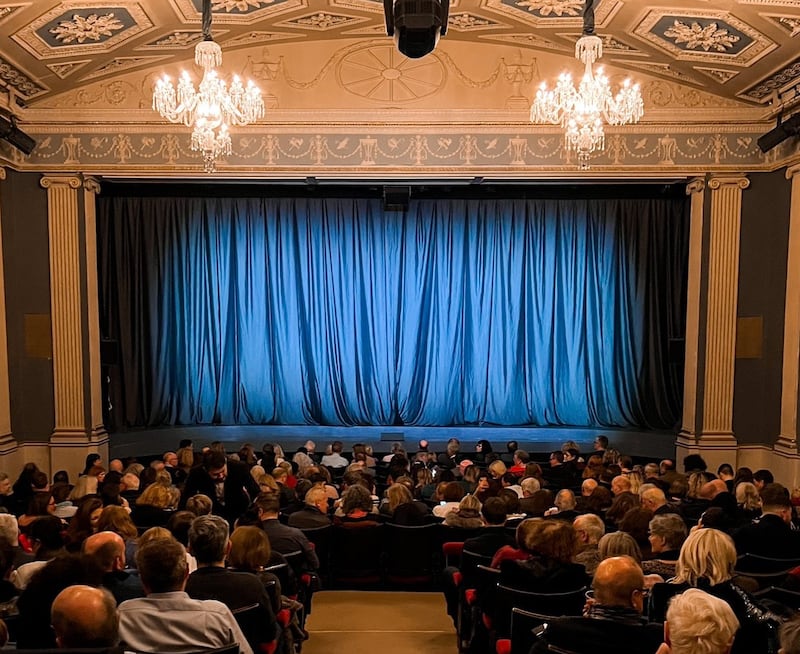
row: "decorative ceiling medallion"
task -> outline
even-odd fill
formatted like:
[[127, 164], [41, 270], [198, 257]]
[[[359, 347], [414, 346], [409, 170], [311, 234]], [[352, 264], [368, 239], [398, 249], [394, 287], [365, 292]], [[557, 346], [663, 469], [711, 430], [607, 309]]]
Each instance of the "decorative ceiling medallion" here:
[[369, 100], [391, 104], [403, 104], [416, 101], [441, 91], [447, 76], [445, 66], [434, 51], [422, 59], [410, 59], [399, 53], [393, 42], [385, 45], [369, 44], [351, 51], [341, 58], [336, 67], [336, 77], [341, 87], [350, 93]]
[[507, 27], [505, 25], [485, 17], [465, 12], [451, 13], [448, 20], [448, 26], [455, 31], [462, 32], [467, 32], [488, 29]]
[[83, 60], [47, 64], [47, 67], [61, 79], [65, 79], [77, 70], [83, 67], [92, 61], [91, 59], [85, 59]]
[[365, 22], [371, 19], [343, 14], [337, 14], [326, 12], [315, 12], [315, 13], [299, 16], [276, 24], [277, 27], [287, 27], [304, 29], [308, 29], [316, 31], [328, 31]]
[[123, 43], [154, 27], [139, 3], [129, 0], [116, 0], [113, 5], [99, 6], [97, 2], [72, 2], [67, 10], [63, 4], [47, 12], [13, 35], [11, 39], [42, 60], [69, 55], [92, 54], [110, 52]]
[[675, 12], [668, 9], [658, 8], [649, 11], [644, 18], [633, 30], [636, 35], [672, 54], [679, 60], [687, 60], [730, 63], [743, 66], [750, 65], [778, 46], [771, 39], [729, 13], [707, 11]]
[[[307, 2], [298, 0], [212, 0], [213, 25], [226, 24], [254, 25], [266, 18], [283, 14], [294, 9], [307, 7]], [[197, 24], [201, 18], [202, 8], [202, 0], [170, 0], [177, 13], [187, 23]]]
[[694, 69], [721, 84], [725, 84], [741, 72], [724, 69], [696, 66], [695, 65]]
[[[582, 11], [583, 3], [575, 0], [480, 0], [479, 7], [487, 9], [538, 27], [562, 26], [572, 26], [579, 27], [583, 25]], [[595, 8], [595, 20], [597, 27], [601, 28], [606, 26], [616, 12], [622, 7], [623, 3], [619, 0], [600, 0]]]
[[188, 49], [194, 46], [202, 37], [202, 31], [185, 30], [183, 31], [175, 31], [165, 35], [136, 48], [138, 50], [148, 50], [152, 49], [163, 50], [173, 50]]
[[282, 40], [299, 39], [304, 38], [305, 35], [280, 32], [257, 31], [253, 31], [219, 42], [227, 47], [254, 45]]
[[[640, 50], [633, 47], [609, 34], [596, 34], [602, 40], [603, 54], [618, 54], [638, 56], [649, 56]], [[569, 33], [559, 33], [558, 36], [562, 37], [571, 42], [576, 42], [582, 35], [578, 32], [573, 32]]]
[[770, 97], [774, 92], [782, 90], [787, 84], [794, 83], [800, 78], [800, 59], [798, 59], [790, 65], [784, 68], [770, 77], [763, 80], [756, 86], [740, 95], [747, 98], [760, 101]]
[[773, 15], [767, 14], [761, 14], [768, 18], [789, 34], [792, 38], [797, 37], [800, 33], [800, 16]]
[[523, 45], [537, 49], [547, 49], [562, 52], [574, 52], [574, 46], [570, 47], [560, 43], [540, 37], [532, 33], [519, 33], [496, 35], [479, 35], [478, 38], [503, 43], [517, 45]]
[[25, 98], [31, 98], [46, 92], [49, 89], [35, 81], [28, 75], [22, 72], [9, 61], [4, 58], [0, 54], [0, 81], [13, 88], [17, 93]]

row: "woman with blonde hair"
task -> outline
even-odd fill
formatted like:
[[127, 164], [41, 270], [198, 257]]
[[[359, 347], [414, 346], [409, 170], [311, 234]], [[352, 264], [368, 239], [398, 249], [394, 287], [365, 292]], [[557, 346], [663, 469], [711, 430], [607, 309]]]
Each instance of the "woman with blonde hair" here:
[[761, 515], [761, 500], [758, 490], [752, 482], [740, 482], [735, 489], [735, 497], [737, 505], [737, 512], [736, 519], [738, 525], [743, 526], [750, 523], [754, 519]]
[[[150, 484], [139, 497], [131, 513], [131, 518], [137, 527], [147, 528], [155, 526], [165, 526], [177, 507], [180, 497], [180, 491], [157, 477], [156, 481]], [[158, 475], [165, 471], [159, 471]]]
[[612, 557], [623, 556], [628, 556], [641, 565], [642, 561], [642, 555], [641, 550], [635, 539], [628, 532], [619, 531], [610, 533], [601, 537], [598, 543], [598, 550], [601, 561]]
[[467, 494], [460, 501], [458, 508], [446, 514], [444, 522], [444, 526], [466, 529], [477, 529], [483, 527], [483, 521], [481, 517], [481, 509], [482, 505], [479, 499], [473, 494]]
[[776, 642], [779, 619], [745, 591], [733, 582], [737, 554], [733, 540], [727, 533], [711, 528], [702, 528], [691, 533], [682, 546], [676, 568], [676, 575], [670, 582], [657, 584], [652, 587], [648, 617], [652, 621], [663, 621], [670, 598], [690, 588], [698, 588], [724, 601], [731, 607], [741, 626], [735, 638], [731, 654], [746, 654], [777, 651], [777, 647], [771, 648]]

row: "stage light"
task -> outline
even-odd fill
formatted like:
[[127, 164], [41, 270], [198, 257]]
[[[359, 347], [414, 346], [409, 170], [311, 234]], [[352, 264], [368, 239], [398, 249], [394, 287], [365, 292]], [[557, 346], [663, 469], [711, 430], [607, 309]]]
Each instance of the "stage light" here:
[[384, 0], [384, 9], [387, 32], [388, 36], [394, 36], [399, 52], [410, 58], [420, 58], [433, 51], [440, 37], [446, 34], [448, 24], [449, 8], [449, 0]]
[[784, 141], [794, 136], [800, 135], [800, 112], [782, 122], [778, 123], [776, 127], [760, 137], [757, 142], [760, 149], [765, 153], [776, 147]]
[[22, 152], [26, 155], [30, 155], [38, 143], [33, 138], [18, 128], [13, 118], [7, 118], [0, 115], [0, 139], [4, 140]]

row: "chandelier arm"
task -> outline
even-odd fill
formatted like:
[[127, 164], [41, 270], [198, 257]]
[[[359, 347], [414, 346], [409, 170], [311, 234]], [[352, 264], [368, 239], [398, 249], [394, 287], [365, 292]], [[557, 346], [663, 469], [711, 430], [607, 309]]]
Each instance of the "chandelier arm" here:
[[595, 30], [594, 0], [585, 0], [583, 19], [583, 35], [593, 35]]

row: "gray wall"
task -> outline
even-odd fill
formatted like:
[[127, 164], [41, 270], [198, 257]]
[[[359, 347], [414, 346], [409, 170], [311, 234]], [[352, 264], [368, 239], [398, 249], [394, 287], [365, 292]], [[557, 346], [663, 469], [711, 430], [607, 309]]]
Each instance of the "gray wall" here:
[[750, 174], [751, 186], [742, 194], [742, 214], [739, 279], [738, 317], [761, 317], [763, 321], [762, 357], [757, 359], [736, 359], [733, 430], [740, 443], [774, 443], [780, 431], [780, 415], [783, 338], [791, 182], [785, 178], [785, 169], [772, 173]]
[[39, 184], [40, 175], [36, 173], [19, 173], [7, 169], [7, 179], [0, 184], [0, 214], [2, 221], [3, 262], [5, 282], [9, 363], [9, 373], [12, 432], [18, 441], [48, 441], [54, 425], [53, 386], [53, 372], [51, 359], [25, 356], [25, 314], [50, 314], [49, 264], [47, 193]]

